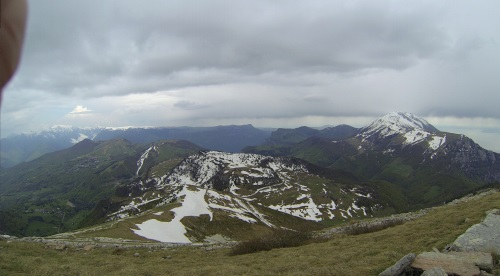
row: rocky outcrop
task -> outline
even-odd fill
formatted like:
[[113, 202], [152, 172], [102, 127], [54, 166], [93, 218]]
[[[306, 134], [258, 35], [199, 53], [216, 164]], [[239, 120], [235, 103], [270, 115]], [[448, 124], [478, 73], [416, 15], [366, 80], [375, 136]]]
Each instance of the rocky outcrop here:
[[430, 270], [434, 268], [441, 268], [449, 275], [480, 275], [480, 269], [475, 263], [479, 263], [484, 267], [490, 267], [489, 272], [493, 267], [493, 260], [491, 254], [479, 252], [468, 253], [460, 252], [461, 254], [442, 253], [432, 252], [423, 252], [417, 256], [410, 266], [416, 270], [423, 271]]
[[452, 244], [446, 247], [444, 253], [436, 252], [425, 252], [418, 255], [410, 266], [417, 271], [425, 271], [437, 268], [441, 268], [449, 275], [485, 275], [485, 272], [491, 272], [494, 268], [492, 253], [500, 254], [500, 211], [496, 209], [487, 212], [487, 216], [482, 222], [471, 227]]
[[397, 263], [383, 271], [383, 272], [378, 275], [380, 276], [396, 276], [402, 274], [408, 267], [413, 261], [416, 257], [414, 253], [409, 253], [398, 261]]
[[453, 243], [453, 247], [458, 251], [476, 251], [500, 254], [500, 211], [497, 209], [490, 211], [484, 221], [469, 228], [465, 233], [458, 237], [456, 241]]
[[422, 276], [448, 276], [448, 275], [442, 268], [438, 267], [427, 270], [423, 272]]
[[428, 276], [437, 275], [489, 275], [488, 273], [495, 271], [495, 264], [491, 253], [500, 254], [500, 211], [496, 209], [486, 212], [487, 216], [481, 223], [472, 226], [453, 243], [449, 245], [441, 252], [434, 248], [432, 252], [424, 252], [416, 256], [412, 253], [405, 256], [394, 265], [388, 268], [380, 274], [385, 276], [416, 275], [424, 275]]
[[500, 181], [500, 154], [484, 149], [469, 138], [463, 135], [461, 135], [459, 139], [445, 145], [443, 150], [447, 155], [450, 160], [450, 163], [461, 170], [468, 177], [475, 179], [480, 179], [486, 183], [490, 183]]
[[492, 254], [481, 252], [449, 252], [445, 253], [437, 252], [424, 252], [416, 256], [412, 253], [405, 256], [392, 266], [383, 271], [379, 276], [421, 275], [433, 276], [442, 275], [482, 275], [485, 271], [490, 272], [494, 269]]
[[493, 259], [491, 254], [490, 253], [478, 252], [449, 252], [446, 254], [460, 258], [465, 259], [474, 263], [474, 265], [475, 265], [482, 270], [487, 271], [491, 271], [494, 267]]
[[486, 212], [487, 216], [482, 222], [471, 227], [452, 244], [446, 247], [444, 253], [436, 252], [425, 252], [418, 255], [410, 266], [417, 271], [425, 271], [437, 268], [441, 268], [449, 275], [485, 275], [485, 272], [491, 272], [494, 268], [492, 253], [500, 254], [500, 211], [496, 209]]

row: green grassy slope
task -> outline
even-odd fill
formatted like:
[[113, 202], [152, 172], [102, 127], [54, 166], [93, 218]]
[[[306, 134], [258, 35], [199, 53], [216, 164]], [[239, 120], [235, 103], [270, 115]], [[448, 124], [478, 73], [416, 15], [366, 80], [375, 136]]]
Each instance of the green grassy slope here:
[[142, 153], [152, 145], [144, 146], [136, 145], [122, 139], [95, 142], [90, 140], [85, 140], [70, 148], [45, 155], [32, 161], [3, 170], [0, 175], [0, 233], [7, 233], [19, 236], [43, 236], [78, 228], [83, 221], [94, 222], [99, 222], [98, 218], [94, 219], [92, 210], [101, 200], [113, 197], [117, 188], [124, 186], [136, 179], [146, 175], [152, 170], [158, 173], [163, 173], [170, 167], [152, 168], [154, 164], [163, 164], [168, 161], [172, 167], [181, 159], [202, 149], [191, 143], [183, 141], [160, 141], [154, 144], [158, 150], [155, 155], [145, 161], [139, 175], [137, 175], [138, 161]]

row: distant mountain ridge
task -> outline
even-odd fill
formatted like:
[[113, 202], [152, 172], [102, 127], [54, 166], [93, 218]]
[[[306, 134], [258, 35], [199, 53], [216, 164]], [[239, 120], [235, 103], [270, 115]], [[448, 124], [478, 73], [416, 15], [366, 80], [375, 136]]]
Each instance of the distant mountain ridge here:
[[85, 139], [95, 140], [126, 139], [131, 142], [145, 144], [160, 140], [180, 139], [189, 141], [207, 149], [231, 152], [238, 152], [246, 146], [257, 145], [262, 143], [270, 136], [270, 131], [259, 130], [251, 125], [230, 125], [228, 126], [202, 127], [133, 127], [115, 128], [107, 127], [85, 128], [80, 128], [68, 126], [55, 126], [48, 130], [37, 132], [24, 133], [6, 138], [0, 139], [0, 168], [4, 168], [11, 167], [22, 162], [30, 161], [47, 153], [67, 148]]
[[360, 130], [348, 125], [339, 125], [334, 127], [328, 127], [320, 130], [304, 126], [298, 128], [292, 129], [288, 129], [280, 128], [272, 132], [270, 137], [264, 144], [274, 145], [278, 144], [281, 145], [285, 145], [294, 144], [303, 141], [308, 138], [313, 137], [317, 137], [326, 138], [334, 140], [347, 138], [355, 135]]
[[69, 147], [87, 138], [94, 139], [98, 133], [105, 128], [79, 128], [67, 126], [55, 126], [47, 130], [36, 132], [31, 132], [23, 133], [0, 139], [0, 168], [11, 167], [21, 162], [29, 161], [39, 157], [45, 154]]
[[[294, 156], [300, 158], [304, 157], [301, 153], [301, 148], [305, 147], [309, 148], [307, 145], [324, 142], [323, 145], [330, 144], [331, 141], [343, 140], [355, 136], [359, 131], [359, 129], [348, 125], [339, 125], [334, 127], [329, 127], [319, 130], [304, 126], [302, 127], [292, 129], [280, 128], [272, 132], [270, 137], [263, 144], [256, 146], [249, 146], [243, 149], [242, 152], [255, 153], [274, 156]], [[321, 147], [320, 152], [313, 151], [308, 152], [307, 155], [317, 155], [315, 154], [325, 155], [320, 162], [312, 162], [321, 166], [329, 165], [331, 157], [340, 154], [338, 153], [343, 151], [334, 145], [331, 147]], [[305, 158], [309, 161], [314, 160], [314, 158], [310, 159]]]
[[225, 126], [203, 127], [169, 127], [147, 128], [106, 129], [98, 133], [94, 140], [104, 140], [120, 138], [126, 139], [134, 143], [138, 143], [145, 144], [164, 139], [177, 139], [189, 141], [202, 147], [207, 149], [231, 152], [239, 152], [243, 148], [249, 145], [256, 145], [262, 143], [270, 134], [270, 132], [258, 129], [250, 125], [229, 125]]

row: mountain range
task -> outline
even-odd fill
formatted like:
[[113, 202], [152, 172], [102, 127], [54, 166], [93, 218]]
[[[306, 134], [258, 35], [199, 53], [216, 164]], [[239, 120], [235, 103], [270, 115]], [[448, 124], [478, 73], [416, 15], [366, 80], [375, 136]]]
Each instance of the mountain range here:
[[231, 125], [227, 126], [203, 127], [108, 127], [82, 128], [67, 126], [55, 126], [48, 130], [37, 132], [31, 132], [14, 135], [0, 139], [0, 167], [4, 168], [11, 167], [22, 162], [30, 161], [47, 153], [67, 148], [85, 139], [97, 141], [116, 139], [125, 139], [133, 143], [146, 144], [160, 140], [186, 140], [196, 144], [207, 149], [231, 152], [239, 152], [243, 148], [250, 145], [258, 145], [264, 142], [269, 136], [272, 131], [258, 129], [250, 125]]
[[482, 148], [469, 138], [464, 135], [442, 132], [438, 130], [423, 119], [408, 113], [400, 112], [392, 112], [378, 119], [368, 126], [361, 129], [353, 136], [336, 140], [313, 136], [294, 144], [281, 143], [270, 147], [266, 145], [245, 148], [244, 152], [263, 153], [274, 156], [279, 156], [285, 153], [292, 156], [303, 159], [320, 166], [345, 170], [365, 179], [373, 181], [383, 181], [395, 184], [404, 190], [411, 205], [420, 206], [439, 203], [460, 195], [471, 189], [490, 183], [500, 181], [500, 154]]
[[200, 242], [214, 235], [222, 235], [231, 239], [241, 239], [256, 232], [271, 228], [299, 229], [317, 229], [350, 220], [414, 210], [443, 203], [469, 192], [500, 181], [500, 155], [482, 148], [464, 135], [441, 132], [423, 119], [409, 113], [393, 112], [360, 129], [344, 125], [319, 130], [306, 127], [294, 129], [278, 129], [271, 133], [257, 130], [250, 126], [235, 126], [204, 129], [209, 141], [216, 141], [217, 133], [225, 133], [221, 141], [229, 138], [231, 132], [237, 137], [245, 136], [255, 143], [260, 136], [260, 145], [241, 146], [245, 141], [238, 141], [243, 153], [218, 151], [184, 140], [153, 140], [172, 130], [148, 129], [131, 129], [120, 133], [128, 139], [103, 140], [114, 131], [102, 130], [91, 139], [85, 139], [69, 148], [46, 154], [36, 159], [2, 170], [0, 188], [0, 232], [22, 236], [29, 235], [48, 235], [103, 223], [113, 223], [123, 228], [122, 235], [168, 242]]

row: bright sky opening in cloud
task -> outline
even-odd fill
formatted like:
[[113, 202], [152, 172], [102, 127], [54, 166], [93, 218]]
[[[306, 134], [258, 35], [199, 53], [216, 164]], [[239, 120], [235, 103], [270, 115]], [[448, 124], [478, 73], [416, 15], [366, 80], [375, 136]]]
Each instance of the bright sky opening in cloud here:
[[92, 111], [87, 108], [81, 105], [77, 105], [69, 114], [82, 114], [91, 112]]
[[229, 124], [253, 124], [258, 127], [288, 127], [348, 124], [360, 127], [392, 111], [406, 111], [425, 118], [441, 130], [466, 134], [485, 148], [500, 152], [500, 81], [500, 32], [499, 1], [359, 1], [335, 0], [303, 1], [244, 1], [240, 0], [178, 1], [163, 1], [103, 0], [46, 2], [31, 0], [29, 4], [28, 25], [22, 59], [18, 72], [5, 90], [1, 111], [1, 136], [48, 127], [53, 125], [94, 126], [203, 126]]

